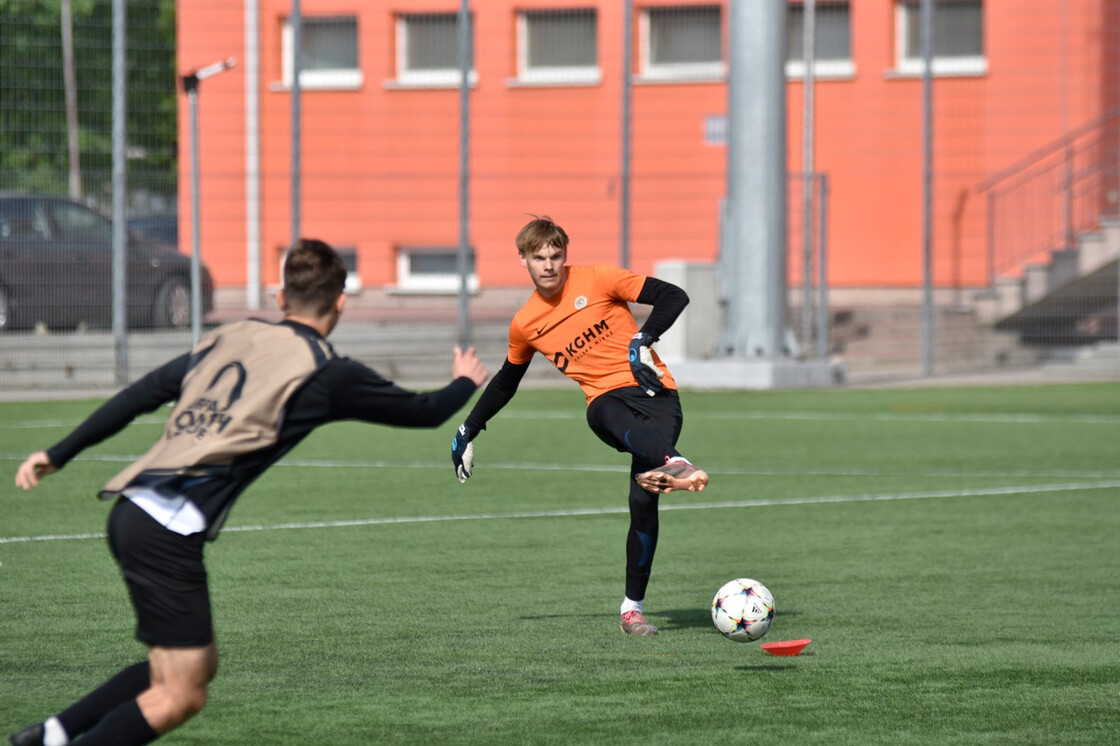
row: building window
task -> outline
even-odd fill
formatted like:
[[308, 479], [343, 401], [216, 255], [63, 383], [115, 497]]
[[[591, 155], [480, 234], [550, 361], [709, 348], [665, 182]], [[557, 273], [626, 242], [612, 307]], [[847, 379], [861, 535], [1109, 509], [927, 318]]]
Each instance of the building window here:
[[[351, 16], [332, 17], [301, 17], [301, 37], [300, 82], [301, 88], [319, 89], [359, 88], [363, 79], [358, 60], [357, 19]], [[284, 25], [282, 38], [284, 86], [291, 87], [294, 66], [293, 51], [293, 32], [290, 19]]]
[[[396, 24], [396, 41], [397, 83], [409, 86], [428, 86], [451, 87], [460, 85], [459, 38], [459, 13], [398, 14]], [[469, 74], [469, 83], [474, 84], [478, 78], [473, 66]]]
[[[398, 289], [402, 291], [439, 293], [450, 293], [459, 292], [460, 282], [457, 247], [429, 247], [403, 246], [398, 250], [397, 271]], [[478, 288], [478, 280], [475, 267], [475, 253], [472, 246], [468, 258], [468, 291], [475, 292]]]
[[351, 294], [358, 293], [362, 288], [362, 286], [357, 264], [357, 251], [356, 247], [335, 247], [336, 251], [343, 263], [347, 271], [344, 289], [347, 294]]
[[518, 82], [542, 84], [598, 83], [601, 78], [597, 53], [597, 18], [595, 9], [524, 11], [518, 15]]
[[[934, 0], [933, 14], [932, 55], [933, 73], [941, 75], [963, 74], [967, 75], [982, 74], [988, 72], [983, 43], [983, 8], [981, 0]], [[921, 42], [921, 3], [917, 0], [900, 0], [896, 7], [896, 42], [898, 71], [907, 74], [921, 74], [924, 70]]]
[[[851, 77], [855, 71], [851, 55], [850, 3], [845, 2], [819, 2], [815, 4], [814, 76], [833, 77]], [[786, 74], [791, 77], [803, 77], [805, 73], [804, 37], [805, 7], [802, 2], [789, 5], [787, 19], [787, 53]]]
[[643, 77], [654, 79], [719, 79], [725, 72], [722, 49], [721, 10], [719, 4], [646, 8], [640, 16], [641, 73]]

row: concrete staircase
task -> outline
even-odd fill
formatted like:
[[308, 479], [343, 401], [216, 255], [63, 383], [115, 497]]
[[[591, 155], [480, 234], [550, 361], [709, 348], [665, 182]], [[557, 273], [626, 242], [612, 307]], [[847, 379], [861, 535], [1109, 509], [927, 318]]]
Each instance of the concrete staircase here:
[[[850, 380], [874, 376], [914, 376], [923, 374], [923, 313], [920, 305], [852, 307], [835, 313], [830, 336], [833, 354], [845, 362]], [[977, 317], [973, 311], [948, 308], [935, 308], [933, 323], [933, 368], [937, 374], [982, 371], [1030, 366], [1040, 362], [1039, 352], [1021, 344], [1016, 334], [999, 332]]]
[[977, 318], [998, 330], [1017, 333], [1027, 343], [1059, 345], [1083, 345], [1116, 337], [1117, 288], [1120, 283], [1120, 220], [1103, 219], [1099, 230], [1080, 235], [1074, 247], [1051, 252], [1047, 261], [1024, 265], [1022, 273], [998, 277], [994, 287], [977, 295], [974, 302]]

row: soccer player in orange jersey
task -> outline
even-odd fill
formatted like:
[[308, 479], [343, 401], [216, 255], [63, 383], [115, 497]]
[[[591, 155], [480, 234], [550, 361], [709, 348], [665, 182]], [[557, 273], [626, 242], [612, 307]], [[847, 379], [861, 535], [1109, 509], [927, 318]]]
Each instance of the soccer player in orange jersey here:
[[[516, 239], [521, 263], [534, 283], [535, 291], [510, 324], [508, 358], [485, 390], [453, 439], [452, 458], [460, 483], [471, 477], [475, 437], [515, 394], [533, 356], [537, 352], [583, 388], [588, 404], [586, 416], [589, 426], [602, 441], [621, 452], [632, 454], [629, 505], [631, 519], [626, 544], [626, 579], [620, 626], [623, 632], [641, 636], [656, 634], [658, 629], [644, 619], [642, 608], [657, 543], [659, 494], [678, 490], [701, 491], [708, 485], [708, 474], [689, 463], [675, 448], [683, 420], [676, 384], [668, 369], [652, 349], [652, 344], [668, 329], [688, 303], [687, 293], [675, 285], [613, 266], [567, 266], [568, 238], [564, 230], [548, 217], [537, 217], [522, 228]], [[651, 313], [641, 329], [630, 311], [628, 302], [652, 305]]]

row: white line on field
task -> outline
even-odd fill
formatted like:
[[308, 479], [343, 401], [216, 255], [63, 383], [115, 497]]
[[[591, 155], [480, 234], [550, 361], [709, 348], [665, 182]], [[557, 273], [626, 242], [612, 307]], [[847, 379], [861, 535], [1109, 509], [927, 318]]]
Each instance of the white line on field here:
[[[669, 503], [660, 505], [660, 511], [706, 510], [795, 505], [976, 497], [1120, 488], [1120, 479], [1106, 482], [1016, 486], [968, 490], [928, 491], [909, 493], [817, 496], [812, 497], [695, 503]], [[222, 530], [226, 532], [250, 532], [423, 523], [610, 515], [627, 513], [629, 508], [618, 506], [546, 511], [529, 511], [431, 516], [411, 516], [264, 525], [229, 526]], [[103, 538], [105, 534], [55, 534], [39, 536], [0, 537], [0, 544]]]
[[[695, 413], [692, 417], [697, 419], [732, 420], [845, 421], [855, 420], [878, 421], [953, 422], [1007, 424], [1036, 424], [1059, 423], [1120, 425], [1120, 415], [1013, 413], [917, 412], [858, 412], [724, 411]], [[567, 410], [515, 411], [502, 412], [498, 417], [502, 419], [529, 420], [553, 419], [558, 420], [581, 420], [585, 418], [584, 410], [574, 409]], [[42, 420], [9, 423], [4, 426], [9, 429], [74, 428], [81, 421]], [[164, 425], [166, 417], [146, 416], [135, 419], [132, 424], [147, 425]]]
[[[42, 429], [63, 428], [72, 429], [81, 424], [81, 420], [40, 420], [38, 421], [25, 421], [4, 424], [5, 429]], [[139, 425], [150, 425], [155, 424], [162, 425], [167, 422], [167, 417], [144, 416], [135, 418], [130, 424]]]
[[[691, 417], [720, 420], [834, 420], [838, 421], [859, 420], [882, 421], [960, 422], [1010, 424], [1060, 422], [1082, 424], [1120, 424], [1120, 415], [1045, 414], [1031, 413], [875, 412], [751, 411], [698, 412]], [[581, 419], [585, 416], [583, 412], [563, 412], [553, 411], [531, 412], [520, 411], [516, 412], [504, 412], [499, 416], [514, 419]]]
[[[797, 476], [874, 477], [1003, 478], [1105, 479], [1120, 479], [1120, 471], [1055, 470], [1041, 471], [1019, 470], [1008, 471], [952, 470], [902, 471], [791, 467], [783, 469], [751, 468], [734, 469], [713, 467], [704, 469], [712, 475], [776, 477]], [[395, 460], [287, 459], [277, 462], [273, 468], [289, 467], [334, 469], [341, 468], [450, 469], [450, 460], [413, 461]], [[625, 466], [616, 464], [568, 464], [513, 462], [498, 462], [483, 464], [485, 469], [523, 471], [521, 470], [624, 473], [628, 470]], [[71, 462], [130, 463], [140, 457], [136, 454], [93, 454], [79, 456]], [[0, 460], [21, 461], [27, 457], [23, 454], [0, 454]]]

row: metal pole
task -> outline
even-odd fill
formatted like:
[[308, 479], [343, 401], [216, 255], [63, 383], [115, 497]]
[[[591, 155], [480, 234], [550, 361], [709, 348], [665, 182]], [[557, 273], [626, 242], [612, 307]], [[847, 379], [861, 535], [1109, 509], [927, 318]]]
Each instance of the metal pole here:
[[295, 246], [301, 234], [301, 165], [300, 161], [301, 145], [300, 139], [301, 127], [301, 84], [300, 80], [302, 67], [301, 36], [302, 19], [299, 0], [293, 0], [291, 14], [292, 54], [291, 111], [291, 243]]
[[258, 24], [259, 20], [258, 0], [245, 0], [245, 41], [246, 71], [245, 88], [246, 110], [245, 148], [246, 152], [246, 298], [248, 309], [261, 309], [261, 220], [260, 187], [260, 101], [259, 81], [260, 63]]
[[620, 267], [629, 268], [629, 248], [631, 152], [631, 79], [630, 70], [632, 51], [632, 0], [623, 0], [623, 50], [621, 84], [621, 113], [622, 125], [621, 138], [620, 193]]
[[788, 355], [784, 342], [786, 333], [788, 214], [788, 166], [786, 157], [785, 2], [734, 2], [730, 4], [730, 65], [728, 89], [728, 188], [724, 250], [738, 255], [728, 262], [735, 274], [727, 279], [726, 322], [719, 349], [726, 356], [775, 359]]
[[923, 184], [924, 194], [923, 217], [923, 371], [926, 376], [933, 374], [933, 314], [932, 291], [932, 94], [932, 46], [934, 14], [933, 0], [921, 0], [921, 43], [924, 66], [923, 73], [923, 128], [924, 166]]
[[112, 227], [112, 282], [113, 288], [112, 319], [115, 359], [115, 383], [119, 386], [128, 384], [127, 285], [127, 249], [128, 239], [126, 219], [126, 117], [127, 113], [126, 40], [126, 26], [127, 16], [125, 0], [113, 0], [112, 11], [112, 187], [113, 194]]
[[801, 348], [808, 351], [812, 336], [812, 274], [813, 234], [812, 229], [813, 215], [814, 123], [815, 37], [815, 0], [803, 0], [803, 55], [805, 70], [803, 80], [803, 124], [802, 131], [803, 175], [802, 179], [803, 193], [803, 266], [802, 270], [803, 278], [801, 320]]
[[471, 341], [471, 326], [469, 316], [469, 290], [468, 283], [470, 271], [469, 208], [469, 147], [470, 143], [469, 120], [469, 96], [472, 56], [471, 19], [468, 0], [462, 0], [458, 17], [458, 56], [460, 75], [460, 155], [459, 198], [460, 212], [457, 262], [460, 281], [458, 304], [459, 330], [459, 342], [461, 349], [468, 349]]
[[995, 287], [995, 269], [996, 213], [996, 191], [993, 189], [988, 192], [987, 199], [987, 268], [988, 286], [992, 291]]
[[191, 174], [190, 191], [192, 230], [191, 271], [191, 312], [192, 346], [197, 344], [201, 336], [202, 326], [202, 287], [200, 249], [200, 211], [198, 111], [198, 92], [200, 81], [233, 67], [236, 63], [233, 57], [214, 63], [182, 77], [182, 83], [188, 98], [189, 113], [190, 163]]
[[1068, 138], [1065, 153], [1065, 168], [1063, 189], [1064, 193], [1064, 228], [1063, 249], [1072, 249], [1075, 244], [1074, 219], [1074, 197], [1073, 193], [1074, 175], [1074, 155], [1073, 138]]
[[191, 174], [190, 193], [192, 231], [191, 260], [190, 268], [191, 278], [191, 313], [192, 347], [199, 342], [201, 335], [201, 282], [200, 259], [200, 220], [198, 130], [197, 100], [198, 96], [198, 79], [195, 74], [183, 79], [187, 87], [189, 109], [190, 165]]
[[69, 195], [72, 199], [79, 200], [83, 197], [80, 157], [81, 152], [79, 140], [79, 122], [77, 106], [77, 88], [74, 61], [72, 6], [71, 0], [61, 0], [61, 34], [63, 65], [64, 93], [67, 128], [69, 188]]
[[820, 174], [819, 209], [819, 234], [818, 245], [819, 249], [818, 272], [818, 298], [817, 319], [818, 323], [817, 336], [818, 357], [822, 362], [828, 360], [830, 347], [829, 330], [829, 314], [827, 269], [828, 179], [826, 174]]

